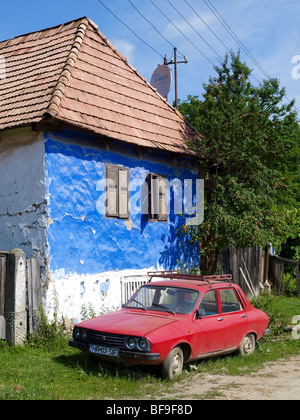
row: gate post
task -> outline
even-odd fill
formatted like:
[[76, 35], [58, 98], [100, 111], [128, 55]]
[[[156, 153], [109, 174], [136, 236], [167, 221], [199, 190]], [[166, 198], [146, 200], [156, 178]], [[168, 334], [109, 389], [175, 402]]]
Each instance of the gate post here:
[[23, 251], [19, 249], [15, 249], [9, 254], [7, 260], [7, 272], [6, 279], [5, 308], [6, 330], [6, 337], [8, 344], [12, 346], [25, 343], [27, 332], [26, 294], [26, 257]]

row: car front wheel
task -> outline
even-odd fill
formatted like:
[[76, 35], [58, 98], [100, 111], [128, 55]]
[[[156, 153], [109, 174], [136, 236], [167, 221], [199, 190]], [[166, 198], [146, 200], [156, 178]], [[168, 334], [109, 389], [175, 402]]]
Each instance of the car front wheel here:
[[171, 351], [163, 363], [162, 368], [162, 375], [164, 379], [174, 380], [173, 379], [174, 377], [179, 375], [182, 371], [184, 358], [182, 348], [178, 346], [171, 350]]
[[240, 354], [244, 355], [248, 355], [252, 354], [255, 350], [256, 341], [255, 338], [254, 334], [247, 334], [249, 335], [245, 336], [240, 346]]

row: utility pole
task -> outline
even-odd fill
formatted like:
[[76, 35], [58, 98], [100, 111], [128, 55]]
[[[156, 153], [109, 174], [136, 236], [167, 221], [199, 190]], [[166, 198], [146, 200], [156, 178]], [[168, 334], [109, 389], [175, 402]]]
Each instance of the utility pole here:
[[177, 49], [178, 48], [174, 47], [174, 61], [173, 59], [169, 61], [167, 59], [167, 55], [165, 56], [164, 61], [164, 65], [174, 65], [175, 81], [175, 104], [176, 110], [178, 107], [178, 86], [177, 65], [180, 64], [187, 64], [188, 62], [186, 58], [187, 57], [184, 57], [184, 61], [178, 61], [177, 58]]

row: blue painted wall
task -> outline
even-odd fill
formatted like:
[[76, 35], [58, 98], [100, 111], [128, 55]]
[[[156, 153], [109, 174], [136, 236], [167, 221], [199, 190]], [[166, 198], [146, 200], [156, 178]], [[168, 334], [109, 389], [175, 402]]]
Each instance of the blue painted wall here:
[[[197, 247], [191, 247], [186, 239], [177, 235], [177, 230], [184, 220], [181, 216], [174, 214], [172, 203], [168, 223], [148, 222], [146, 216], [136, 211], [135, 204], [140, 205], [140, 185], [134, 186], [135, 181], [145, 180], [148, 172], [158, 173], [167, 176], [170, 181], [175, 178], [182, 180], [198, 178], [192, 161], [183, 158], [175, 168], [174, 162], [168, 155], [153, 151], [139, 155], [135, 146], [116, 144], [113, 148], [97, 144], [93, 137], [69, 131], [58, 133], [45, 134], [45, 157], [48, 200], [48, 216], [50, 221], [48, 232], [50, 270], [54, 271], [64, 268], [66, 273], [93, 274], [114, 270], [139, 269], [151, 267], [169, 269], [176, 269], [179, 261], [191, 266], [199, 264], [199, 257]], [[123, 165], [130, 168], [130, 181], [131, 189], [130, 196], [132, 229], [123, 219], [105, 219], [103, 212], [105, 196], [104, 192], [105, 164]]]

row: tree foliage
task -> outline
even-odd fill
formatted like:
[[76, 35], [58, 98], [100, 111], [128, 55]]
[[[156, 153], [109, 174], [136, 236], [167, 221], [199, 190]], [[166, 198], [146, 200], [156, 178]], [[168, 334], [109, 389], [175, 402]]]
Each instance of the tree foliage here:
[[202, 136], [199, 140], [190, 140], [189, 145], [197, 153], [200, 169], [205, 171], [210, 186], [206, 189], [205, 220], [200, 226], [187, 226], [183, 228], [194, 240], [206, 245], [201, 248], [201, 253], [205, 254], [221, 250], [233, 245], [240, 249], [256, 245], [265, 246], [271, 243], [277, 248], [299, 229], [295, 221], [297, 214], [299, 187], [294, 171], [299, 170], [299, 163], [295, 157], [299, 148], [300, 131], [297, 116], [293, 109], [294, 102], [284, 104], [285, 89], [281, 88], [278, 79], [266, 80], [256, 88], [250, 81], [251, 71], [247, 65], [240, 60], [240, 55], [231, 52], [215, 70], [217, 76], [209, 78], [209, 83], [204, 85], [203, 101], [196, 97], [189, 96], [187, 101], [180, 103], [179, 110]]

